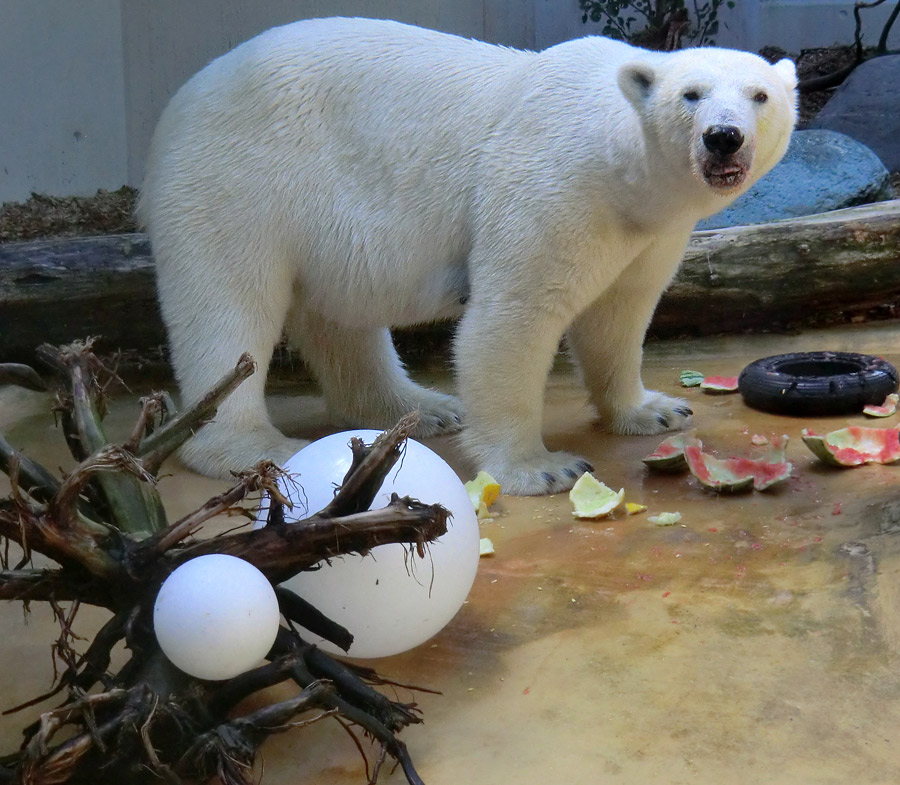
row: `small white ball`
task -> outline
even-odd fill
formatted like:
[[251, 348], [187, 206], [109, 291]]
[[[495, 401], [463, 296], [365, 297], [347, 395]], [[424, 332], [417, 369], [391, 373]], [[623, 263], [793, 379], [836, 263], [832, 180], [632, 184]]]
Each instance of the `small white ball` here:
[[[331, 619], [347, 628], [354, 637], [348, 655], [361, 658], [389, 656], [411, 649], [432, 637], [450, 622], [464, 602], [472, 586], [479, 562], [480, 536], [476, 514], [462, 481], [442, 458], [422, 444], [411, 439], [406, 442], [405, 453], [389, 473], [370, 509], [387, 506], [392, 492], [431, 504], [440, 503], [452, 513], [447, 533], [429, 545], [425, 560], [410, 554], [404, 544], [388, 544], [376, 547], [364, 558], [354, 553], [319, 565], [320, 569], [301, 572], [283, 583]], [[329, 503], [353, 461], [348, 441], [355, 436], [370, 444], [382, 433], [373, 429], [335, 433], [309, 445], [291, 457], [284, 468], [295, 477], [295, 483], [282, 483], [281, 488], [294, 504], [294, 510], [285, 510], [286, 519], [296, 521], [321, 510]], [[307, 639], [333, 654], [345, 654], [338, 647], [306, 631]], [[265, 525], [269, 505], [264, 499], [256, 525]]]
[[154, 629], [161, 649], [173, 664], [183, 671], [198, 678], [210, 680], [227, 680], [260, 664], [275, 640], [280, 622], [280, 613], [275, 592], [264, 574], [245, 560], [230, 555], [210, 554], [189, 560], [174, 570], [160, 588], [154, 608]]

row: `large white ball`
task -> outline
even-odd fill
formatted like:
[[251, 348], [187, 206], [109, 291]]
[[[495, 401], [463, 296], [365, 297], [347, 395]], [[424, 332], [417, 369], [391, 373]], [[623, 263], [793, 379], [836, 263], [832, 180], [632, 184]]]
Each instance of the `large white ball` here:
[[174, 570], [160, 588], [154, 608], [154, 629], [161, 649], [173, 664], [190, 675], [206, 680], [221, 680], [234, 677], [260, 664], [275, 640], [280, 622], [280, 614], [276, 595], [269, 581], [256, 567], [241, 559], [229, 555], [213, 554], [191, 559]]
[[[392, 492], [431, 504], [440, 503], [452, 513], [447, 533], [429, 545], [425, 560], [410, 554], [403, 544], [380, 545], [363, 558], [355, 553], [320, 564], [319, 570], [302, 572], [283, 583], [331, 619], [347, 628], [355, 638], [348, 655], [363, 658], [388, 656], [411, 649], [432, 637], [454, 617], [471, 589], [478, 566], [480, 538], [475, 510], [461, 480], [445, 461], [421, 443], [407, 439], [404, 455], [391, 470], [370, 509], [387, 506]], [[288, 520], [297, 520], [318, 512], [329, 503], [351, 465], [350, 438], [355, 436], [370, 444], [382, 433], [378, 430], [361, 430], [336, 433], [312, 443], [294, 455], [284, 467], [296, 480], [281, 485], [296, 508], [284, 511]], [[338, 647], [306, 631], [307, 638], [331, 653], [344, 654]], [[264, 499], [257, 525], [264, 525], [269, 507]]]

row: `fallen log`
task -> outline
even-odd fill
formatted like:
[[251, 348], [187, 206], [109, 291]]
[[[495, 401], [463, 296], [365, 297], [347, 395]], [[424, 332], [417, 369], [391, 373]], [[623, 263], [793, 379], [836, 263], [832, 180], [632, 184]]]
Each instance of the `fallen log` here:
[[0, 244], [0, 359], [33, 358], [34, 347], [44, 343], [64, 343], [89, 335], [103, 335], [101, 350], [114, 350], [118, 348], [145, 350], [165, 343], [165, 335], [156, 300], [154, 264], [147, 235], [131, 234], [67, 238]]
[[694, 233], [681, 269], [656, 310], [652, 331], [657, 335], [680, 333], [708, 334], [798, 323], [889, 303], [900, 298], [900, 199], [794, 219]]
[[[783, 221], [694, 233], [680, 272], [660, 303], [650, 332], [657, 336], [686, 333], [707, 334], [807, 322], [900, 299], [900, 199]], [[102, 347], [146, 350], [164, 344], [165, 337], [156, 301], [153, 262], [147, 235], [131, 234], [0, 244], [0, 357], [7, 359], [30, 355], [32, 347], [43, 342], [63, 342], [88, 334], [105, 336]]]

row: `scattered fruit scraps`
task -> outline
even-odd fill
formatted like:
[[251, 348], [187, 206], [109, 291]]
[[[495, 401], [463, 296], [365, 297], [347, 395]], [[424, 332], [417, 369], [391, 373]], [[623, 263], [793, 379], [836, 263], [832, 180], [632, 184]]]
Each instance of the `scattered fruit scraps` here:
[[900, 395], [894, 393], [887, 396], [882, 405], [868, 405], [864, 407], [863, 412], [866, 415], [872, 417], [888, 417], [893, 415], [897, 412], [900, 401]]
[[803, 441], [820, 460], [831, 465], [851, 467], [870, 463], [887, 464], [900, 460], [900, 428], [872, 428], [857, 426], [852, 426], [821, 435], [804, 428], [802, 432]]
[[649, 516], [648, 521], [653, 524], [659, 526], [671, 526], [677, 524], [682, 520], [682, 516], [680, 512], [665, 512], [655, 515]]
[[489, 507], [499, 498], [501, 487], [489, 473], [480, 470], [473, 480], [468, 481], [464, 485], [480, 521], [490, 516]]
[[495, 555], [495, 551], [494, 546], [492, 542], [489, 538], [480, 538], [479, 548], [480, 556], [482, 557], [491, 556]]
[[703, 379], [699, 387], [706, 392], [715, 394], [720, 393], [732, 393], [738, 391], [738, 377], [714, 376], [710, 376]]
[[700, 447], [688, 447], [685, 451], [685, 458], [691, 472], [702, 484], [715, 490], [738, 491], [752, 487], [761, 491], [787, 479], [791, 476], [793, 465], [784, 459], [785, 449], [788, 437], [784, 436], [774, 444], [769, 456], [765, 459], [754, 459], [743, 457], [735, 457], [722, 460], [701, 451]]
[[683, 387], [693, 387], [700, 386], [706, 376], [698, 371], [689, 370], [681, 371], [680, 380]]
[[690, 471], [704, 486], [717, 490], [737, 491], [749, 489], [753, 485], [754, 479], [752, 474], [745, 472], [741, 473], [737, 472], [725, 461], [703, 452], [700, 447], [692, 446], [685, 449], [685, 458]]
[[627, 515], [633, 515], [641, 513], [647, 510], [647, 505], [641, 504], [640, 503], [626, 502], [625, 505]]
[[718, 375], [708, 376], [698, 371], [692, 370], [683, 370], [680, 375], [680, 382], [683, 387], [699, 387], [705, 391], [711, 393], [728, 393], [738, 391], [738, 376], [730, 377]]
[[688, 470], [704, 485], [713, 489], [735, 491], [748, 488], [752, 486], [758, 490], [764, 490], [790, 477], [793, 467], [784, 457], [788, 436], [772, 440], [769, 455], [764, 460], [739, 457], [722, 460], [702, 451], [703, 443], [691, 433], [675, 434], [664, 440], [653, 453], [642, 459], [648, 468], [658, 471], [674, 472]]
[[656, 471], [676, 472], [686, 470], [687, 466], [684, 456], [684, 450], [687, 445], [703, 446], [701, 442], [694, 437], [695, 431], [674, 434], [661, 442], [654, 452], [642, 459], [643, 463], [649, 468]]
[[589, 519], [594, 519], [607, 516], [622, 503], [624, 496], [624, 488], [616, 492], [611, 489], [594, 477], [589, 472], [585, 472], [576, 482], [569, 494], [569, 498], [574, 507], [573, 514], [576, 518]]

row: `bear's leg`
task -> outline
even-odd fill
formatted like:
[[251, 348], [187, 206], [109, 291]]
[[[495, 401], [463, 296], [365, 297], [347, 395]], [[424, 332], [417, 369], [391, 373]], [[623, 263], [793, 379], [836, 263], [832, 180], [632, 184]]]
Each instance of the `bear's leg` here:
[[420, 438], [454, 432], [461, 427], [462, 408], [458, 400], [452, 396], [421, 387], [410, 379], [397, 356], [389, 330], [385, 328], [356, 328], [342, 325], [297, 306], [287, 317], [285, 328], [289, 342], [300, 352], [322, 389], [330, 413], [337, 421], [350, 426], [387, 429], [412, 410], [418, 412], [419, 423], [414, 435]]
[[636, 259], [602, 295], [576, 318], [568, 334], [569, 343], [578, 361], [585, 383], [602, 422], [614, 433], [638, 435], [655, 434], [688, 426], [691, 411], [684, 400], [645, 389], [641, 380], [642, 347], [646, 330], [659, 299], [680, 261], [685, 245], [670, 240], [661, 246], [653, 246]]
[[160, 301], [169, 336], [172, 360], [185, 407], [197, 401], [237, 362], [242, 353], [249, 352], [257, 363], [256, 372], [235, 389], [219, 408], [213, 420], [198, 431], [178, 453], [186, 465], [208, 476], [228, 478], [231, 472], [243, 470], [263, 459], [270, 459], [281, 464], [309, 442], [286, 438], [270, 421], [264, 399], [264, 387], [273, 348], [279, 337], [291, 293], [290, 274], [286, 265], [246, 265], [245, 277], [238, 281], [221, 273], [225, 266], [220, 261], [204, 265], [198, 240], [193, 255], [187, 253], [181, 258], [192, 258], [192, 264], [171, 264], [166, 245], [160, 241], [162, 262], [158, 275]]
[[461, 436], [462, 445], [478, 469], [486, 470], [497, 479], [506, 494], [535, 495], [559, 492], [571, 488], [578, 477], [591, 468], [587, 460], [568, 453], [548, 451], [542, 441], [541, 430], [545, 382], [565, 326], [560, 314], [536, 312], [524, 303], [506, 300], [502, 303], [471, 303], [460, 324], [455, 347], [459, 387], [466, 413], [466, 427]]

